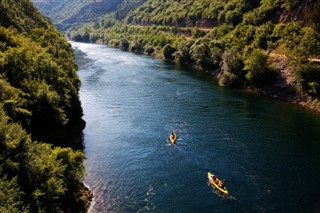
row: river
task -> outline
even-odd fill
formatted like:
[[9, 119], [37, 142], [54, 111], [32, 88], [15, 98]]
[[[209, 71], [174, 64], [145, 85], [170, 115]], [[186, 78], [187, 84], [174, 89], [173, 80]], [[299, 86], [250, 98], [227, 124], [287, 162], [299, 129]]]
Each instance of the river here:
[[[87, 157], [85, 182], [94, 193], [94, 200], [89, 212], [261, 212], [320, 212], [320, 117], [302, 108], [286, 103], [236, 90], [219, 87], [216, 81], [203, 74], [186, 67], [182, 67], [146, 56], [125, 52], [102, 45], [77, 43], [71, 42], [76, 51], [76, 60], [79, 65], [79, 75], [82, 82], [80, 96], [87, 125], [84, 131], [85, 152]], [[209, 171], [224, 180], [231, 196], [225, 197], [208, 185], [207, 175]], [[167, 138], [170, 131], [176, 131], [179, 138], [175, 146], [168, 142]]]

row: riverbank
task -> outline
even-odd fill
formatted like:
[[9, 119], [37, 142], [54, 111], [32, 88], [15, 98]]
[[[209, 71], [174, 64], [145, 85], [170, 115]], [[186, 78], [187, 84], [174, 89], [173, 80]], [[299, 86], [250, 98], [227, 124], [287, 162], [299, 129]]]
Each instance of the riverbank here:
[[[307, 94], [305, 91], [299, 90], [298, 81], [295, 76], [292, 65], [289, 65], [288, 58], [284, 55], [273, 53], [268, 53], [268, 63], [280, 71], [280, 75], [273, 81], [262, 86], [258, 87], [247, 86], [238, 88], [246, 92], [252, 93], [279, 100], [291, 103], [302, 107], [308, 110], [312, 111], [316, 113], [320, 113], [320, 100]], [[206, 73], [210, 76], [219, 81], [222, 76], [223, 70], [220, 68], [213, 70], [205, 69], [200, 66], [196, 64], [191, 64], [193, 68], [197, 71]], [[178, 63], [173, 60], [165, 59], [164, 55], [159, 52], [155, 51], [151, 54], [145, 51], [140, 54], [147, 55], [165, 61], [170, 61], [174, 63]], [[121, 49], [120, 46], [108, 46], [112, 48]], [[99, 44], [106, 45], [102, 42], [97, 41], [96, 43]], [[126, 51], [131, 51], [129, 50], [123, 50]], [[314, 62], [317, 63], [317, 61]]]
[[93, 200], [94, 195], [93, 194], [92, 190], [85, 184], [84, 183], [82, 191], [79, 197], [79, 200], [83, 207], [83, 212], [89, 212], [91, 204]]
[[284, 101], [297, 105], [317, 113], [320, 113], [320, 100], [317, 98], [309, 95], [301, 89], [299, 89], [299, 84], [297, 79], [294, 73], [294, 65], [290, 65], [286, 56], [279, 54], [273, 53], [269, 53], [269, 63], [280, 71], [280, 74], [275, 81], [258, 88], [247, 88], [248, 91], [256, 93], [265, 96]]
[[[306, 109], [320, 114], [320, 100], [307, 94], [307, 93], [302, 91], [298, 91], [298, 81], [295, 76], [292, 65], [289, 65], [288, 58], [284, 55], [273, 53], [268, 54], [269, 59], [268, 60], [269, 64], [279, 70], [280, 74], [275, 80], [260, 87], [251, 87], [251, 86], [240, 88], [238, 88], [247, 92], [283, 101], [291, 103], [297, 105]], [[201, 67], [193, 63], [193, 68], [197, 71], [204, 72], [206, 73], [218, 81], [221, 79], [223, 71], [221, 68], [214, 70], [208, 70]], [[151, 55], [158, 59], [162, 60], [166, 60], [162, 54], [155, 53]], [[150, 55], [151, 54], [143, 53], [146, 55]], [[313, 60], [314, 63], [319, 61]]]

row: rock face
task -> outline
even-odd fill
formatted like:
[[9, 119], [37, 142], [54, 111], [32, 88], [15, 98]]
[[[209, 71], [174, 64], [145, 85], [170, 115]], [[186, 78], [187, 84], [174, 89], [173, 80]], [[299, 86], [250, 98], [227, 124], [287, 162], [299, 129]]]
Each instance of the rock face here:
[[319, 5], [314, 3], [314, 2], [306, 0], [303, 0], [299, 6], [292, 11], [284, 10], [280, 17], [279, 21], [284, 23], [294, 21], [298, 21], [302, 22], [304, 26], [308, 25], [314, 21], [316, 17], [314, 16], [313, 11], [319, 9], [314, 7], [319, 7]]

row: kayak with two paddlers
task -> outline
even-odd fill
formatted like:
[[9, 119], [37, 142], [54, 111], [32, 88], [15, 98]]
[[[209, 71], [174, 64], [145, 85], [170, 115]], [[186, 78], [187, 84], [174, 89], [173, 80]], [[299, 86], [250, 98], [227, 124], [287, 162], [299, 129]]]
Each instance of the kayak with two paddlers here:
[[171, 132], [169, 136], [169, 140], [174, 144], [175, 144], [177, 139], [177, 135], [173, 132]]
[[224, 183], [224, 181], [220, 180], [213, 174], [209, 172], [208, 171], [208, 176], [209, 182], [212, 186], [216, 188], [224, 194], [227, 195], [229, 195], [229, 193]]
[[169, 136], [169, 141], [170, 139], [171, 143], [175, 144], [177, 140], [177, 135], [173, 132], [171, 132]]

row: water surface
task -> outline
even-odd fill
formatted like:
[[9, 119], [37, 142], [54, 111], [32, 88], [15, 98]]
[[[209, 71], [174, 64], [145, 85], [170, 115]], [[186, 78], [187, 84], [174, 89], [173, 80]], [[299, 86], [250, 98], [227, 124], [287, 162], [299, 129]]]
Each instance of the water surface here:
[[[85, 131], [86, 173], [85, 183], [93, 190], [95, 198], [90, 212], [315, 212], [320, 211], [320, 117], [305, 110], [290, 104], [248, 94], [235, 90], [218, 87], [215, 81], [200, 73], [148, 57], [125, 52], [100, 45], [72, 43], [76, 51], [79, 73], [82, 83], [80, 95], [87, 124]], [[207, 171], [212, 172], [225, 181], [231, 196], [224, 197], [207, 185]], [[170, 131], [177, 131], [179, 138], [175, 146], [166, 141]]]

